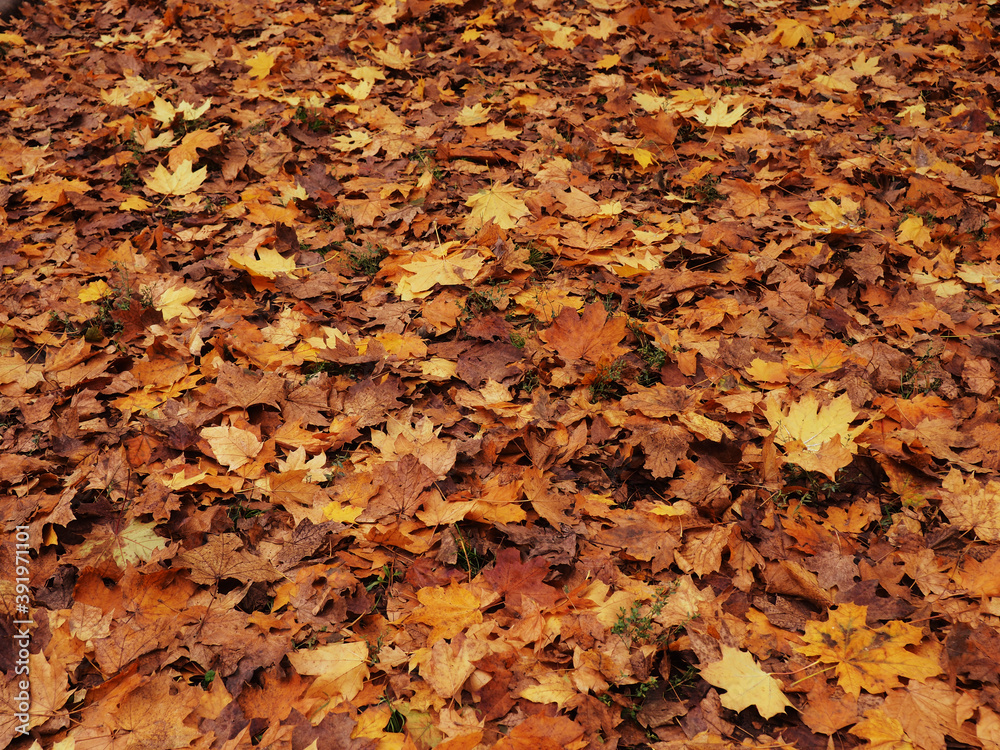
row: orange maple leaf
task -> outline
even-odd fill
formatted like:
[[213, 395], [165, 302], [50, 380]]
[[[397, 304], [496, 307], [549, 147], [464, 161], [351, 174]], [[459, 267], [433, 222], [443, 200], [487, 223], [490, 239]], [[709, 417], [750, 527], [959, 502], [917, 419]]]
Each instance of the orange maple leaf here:
[[430, 625], [432, 629], [427, 640], [428, 647], [443, 638], [451, 639], [471, 625], [483, 622], [480, 598], [473, 592], [453, 581], [449, 587], [431, 587], [420, 589], [417, 593], [417, 598], [421, 605], [410, 617], [415, 621]]
[[620, 347], [619, 343], [625, 335], [626, 329], [625, 317], [617, 317], [608, 322], [604, 306], [593, 302], [585, 308], [582, 317], [570, 308], [564, 308], [556, 319], [552, 327], [540, 334], [541, 338], [554, 349], [559, 356], [568, 364], [582, 360], [586, 360], [596, 364], [603, 360], [616, 358], [626, 353], [627, 349]]
[[867, 607], [846, 602], [830, 612], [826, 623], [811, 621], [806, 624], [804, 639], [807, 645], [795, 647], [800, 653], [817, 657], [819, 662], [834, 665], [842, 688], [849, 694], [858, 697], [862, 688], [870, 693], [880, 693], [900, 685], [899, 676], [923, 681], [942, 672], [936, 659], [907, 651], [905, 646], [919, 644], [923, 636], [919, 628], [897, 620], [889, 622], [875, 631], [865, 625]]

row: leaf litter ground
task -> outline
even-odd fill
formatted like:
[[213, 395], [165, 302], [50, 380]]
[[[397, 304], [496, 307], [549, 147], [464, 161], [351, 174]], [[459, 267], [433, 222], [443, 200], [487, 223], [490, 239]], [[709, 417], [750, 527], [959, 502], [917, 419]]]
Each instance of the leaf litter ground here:
[[[30, 5], [0, 33], [0, 256], [4, 277], [0, 347], [1, 472], [8, 537], [0, 550], [3, 616], [0, 741], [24, 748], [714, 748], [1000, 748], [1000, 617], [996, 293], [1000, 286], [996, 5], [991, 3], [590, 2], [224, 3]], [[19, 656], [16, 635], [22, 568], [29, 572], [30, 656]], [[30, 712], [18, 714], [21, 665], [30, 671]], [[18, 528], [29, 537], [30, 558], [15, 555]]]

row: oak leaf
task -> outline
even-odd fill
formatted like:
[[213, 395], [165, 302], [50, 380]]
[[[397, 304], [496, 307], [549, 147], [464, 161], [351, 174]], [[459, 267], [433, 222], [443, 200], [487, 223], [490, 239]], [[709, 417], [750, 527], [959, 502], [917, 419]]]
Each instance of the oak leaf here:
[[779, 681], [761, 669], [751, 654], [722, 644], [723, 659], [700, 669], [703, 678], [713, 686], [723, 688], [726, 692], [720, 696], [722, 705], [732, 710], [741, 711], [751, 706], [755, 706], [763, 718], [768, 719], [782, 712], [792, 705], [782, 692]]
[[922, 637], [921, 629], [900, 621], [891, 621], [876, 630], [866, 626], [867, 606], [845, 603], [830, 611], [826, 622], [807, 622], [803, 639], [807, 645], [795, 647], [802, 654], [816, 657], [821, 664], [833, 664], [841, 686], [848, 694], [858, 697], [862, 688], [870, 693], [881, 693], [900, 685], [899, 676], [922, 682], [940, 673], [941, 669], [935, 659], [908, 651], [905, 646], [920, 644]]

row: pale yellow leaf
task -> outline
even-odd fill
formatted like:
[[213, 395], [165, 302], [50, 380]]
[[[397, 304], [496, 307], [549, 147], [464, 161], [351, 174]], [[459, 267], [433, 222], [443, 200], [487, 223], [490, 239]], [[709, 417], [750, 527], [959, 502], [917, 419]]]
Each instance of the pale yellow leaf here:
[[261, 450], [262, 444], [252, 432], [231, 426], [215, 426], [203, 428], [201, 435], [208, 443], [219, 462], [233, 471], [250, 462]]
[[511, 185], [494, 185], [489, 188], [478, 192], [467, 200], [464, 204], [472, 209], [465, 222], [466, 231], [476, 231], [492, 219], [498, 226], [504, 229], [511, 229], [516, 225], [518, 220], [529, 213], [527, 205], [518, 197], [522, 191]]
[[761, 669], [751, 654], [722, 644], [723, 659], [700, 669], [701, 676], [710, 684], [725, 690], [721, 697], [722, 706], [735, 711], [741, 711], [751, 706], [755, 706], [762, 717], [768, 719], [782, 712], [792, 705], [782, 692], [780, 683], [773, 677]]
[[207, 168], [203, 167], [196, 171], [192, 171], [192, 163], [185, 159], [172, 174], [163, 164], [158, 165], [151, 175], [145, 179], [145, 186], [154, 192], [164, 195], [183, 196], [197, 190], [207, 178]]

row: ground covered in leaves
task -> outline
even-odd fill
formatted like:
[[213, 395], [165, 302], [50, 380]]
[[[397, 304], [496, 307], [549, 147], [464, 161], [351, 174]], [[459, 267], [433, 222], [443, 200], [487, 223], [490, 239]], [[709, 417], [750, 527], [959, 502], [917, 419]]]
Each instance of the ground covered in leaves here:
[[551, 2], [234, 2], [132, 3], [113, 1], [31, 5], [0, 34], [0, 266], [0, 479], [6, 532], [0, 552], [0, 744], [63, 748], [505, 749], [604, 748], [1000, 748], [1000, 483], [996, 293], [1000, 285], [997, 5], [990, 2]]

